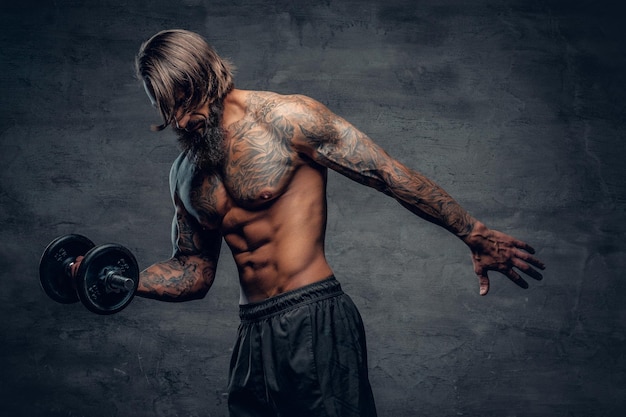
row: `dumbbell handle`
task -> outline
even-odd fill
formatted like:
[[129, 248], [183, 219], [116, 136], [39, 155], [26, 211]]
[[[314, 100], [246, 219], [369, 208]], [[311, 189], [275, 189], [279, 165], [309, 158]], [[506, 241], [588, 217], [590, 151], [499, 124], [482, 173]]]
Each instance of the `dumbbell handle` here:
[[109, 271], [104, 277], [104, 281], [106, 286], [116, 289], [127, 291], [131, 291], [134, 287], [134, 281], [129, 278], [115, 273], [115, 271]]
[[[116, 290], [131, 291], [134, 287], [134, 281], [130, 278], [117, 274], [115, 270], [112, 270], [100, 277], [104, 282], [105, 286]], [[76, 261], [75, 257], [66, 261], [66, 265], [65, 269], [68, 276], [72, 276], [71, 270]]]

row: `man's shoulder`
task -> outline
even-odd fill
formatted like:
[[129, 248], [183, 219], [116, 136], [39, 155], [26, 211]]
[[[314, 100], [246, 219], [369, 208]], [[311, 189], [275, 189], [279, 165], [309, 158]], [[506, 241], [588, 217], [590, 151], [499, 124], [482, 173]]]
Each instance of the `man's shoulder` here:
[[289, 94], [279, 93], [271, 91], [247, 91], [245, 100], [246, 104], [247, 113], [255, 119], [267, 122], [277, 120], [298, 118], [303, 116], [309, 118], [317, 114], [321, 110], [326, 110], [325, 106], [311, 97], [299, 93]]
[[170, 171], [169, 179], [171, 191], [173, 192], [177, 189], [182, 178], [189, 178], [193, 175], [193, 171], [194, 167], [191, 163], [187, 157], [187, 152], [181, 152], [177, 157], [172, 164]]
[[186, 161], [187, 157], [187, 152], [183, 151], [182, 153], [181, 151], [172, 164], [171, 170], [173, 171], [177, 171], [179, 170], [181, 165]]
[[297, 93], [280, 93], [272, 91], [257, 90], [251, 91], [245, 91], [247, 104], [252, 108], [265, 107], [269, 106], [273, 108], [276, 107], [287, 107], [291, 105], [305, 105], [317, 102], [313, 99], [303, 94]]

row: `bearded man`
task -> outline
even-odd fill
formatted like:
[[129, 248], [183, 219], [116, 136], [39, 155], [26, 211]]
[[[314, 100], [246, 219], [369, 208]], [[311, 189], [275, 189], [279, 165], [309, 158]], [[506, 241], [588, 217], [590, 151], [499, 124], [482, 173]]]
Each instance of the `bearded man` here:
[[284, 95], [263, 91], [245, 91], [234, 88], [231, 63], [219, 57], [212, 47], [198, 34], [182, 30], [166, 30], [155, 35], [142, 45], [137, 58], [137, 73], [164, 122], [153, 129], [162, 130], [172, 125], [183, 150], [171, 168], [170, 185], [175, 211], [172, 230], [173, 254], [170, 259], [154, 264], [141, 273], [137, 295], [167, 301], [185, 301], [204, 297], [213, 284], [222, 240], [229, 246], [239, 271], [241, 322], [230, 365], [229, 386], [229, 409], [232, 416], [376, 416], [376, 411], [368, 377], [366, 343], [361, 317], [348, 295], [344, 293], [325, 257], [324, 244], [327, 212], [326, 189], [328, 168], [389, 195], [413, 213], [450, 231], [469, 247], [482, 296], [489, 292], [488, 270], [500, 272], [524, 289], [528, 285], [515, 269], [539, 281], [544, 264], [533, 256], [533, 248], [518, 239], [491, 229], [468, 214], [452, 197], [430, 179], [393, 159], [370, 138], [317, 101], [302, 95]]

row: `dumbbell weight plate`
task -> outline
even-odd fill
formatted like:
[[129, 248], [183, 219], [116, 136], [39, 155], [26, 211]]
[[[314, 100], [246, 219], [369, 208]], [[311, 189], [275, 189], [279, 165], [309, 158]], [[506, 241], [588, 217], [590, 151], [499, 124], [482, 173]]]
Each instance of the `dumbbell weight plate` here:
[[72, 279], [68, 273], [69, 264], [75, 260], [77, 256], [83, 256], [96, 245], [91, 240], [81, 235], [73, 234], [58, 237], [47, 246], [42, 255], [39, 268], [40, 283], [42, 288], [49, 297], [55, 301], [60, 303], [67, 304], [74, 303], [79, 301]]
[[[134, 297], [139, 281], [139, 270], [137, 262], [134, 256], [129, 250], [122, 246], [114, 244], [105, 244], [93, 248], [86, 254], [79, 267], [76, 277], [76, 291], [80, 299], [89, 310], [95, 313], [104, 315], [116, 313], [126, 307]], [[106, 276], [111, 272], [134, 280], [131, 290], [110, 288], [106, 283]]]

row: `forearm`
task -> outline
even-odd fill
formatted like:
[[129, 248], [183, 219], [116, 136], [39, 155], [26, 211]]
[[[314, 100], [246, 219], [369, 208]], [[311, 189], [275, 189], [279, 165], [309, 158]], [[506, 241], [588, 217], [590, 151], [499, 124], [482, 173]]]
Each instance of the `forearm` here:
[[451, 232], [466, 243], [477, 221], [442, 188], [424, 175], [407, 167], [391, 157], [383, 150], [371, 142], [362, 141], [371, 147], [361, 151], [358, 160], [351, 161], [346, 156], [339, 165], [330, 160], [330, 166], [337, 171], [363, 184], [376, 189], [394, 198], [402, 205], [413, 213], [424, 219], [440, 226]]
[[141, 297], [173, 302], [179, 302], [200, 299], [206, 295], [212, 285], [215, 275], [215, 265], [197, 256], [177, 256], [166, 261], [154, 264], [141, 272], [137, 294]]
[[382, 191], [392, 196], [406, 208], [415, 214], [427, 220], [444, 228], [466, 242], [478, 222], [442, 188], [434, 182], [423, 175], [398, 164], [385, 175], [383, 175], [384, 187]]

